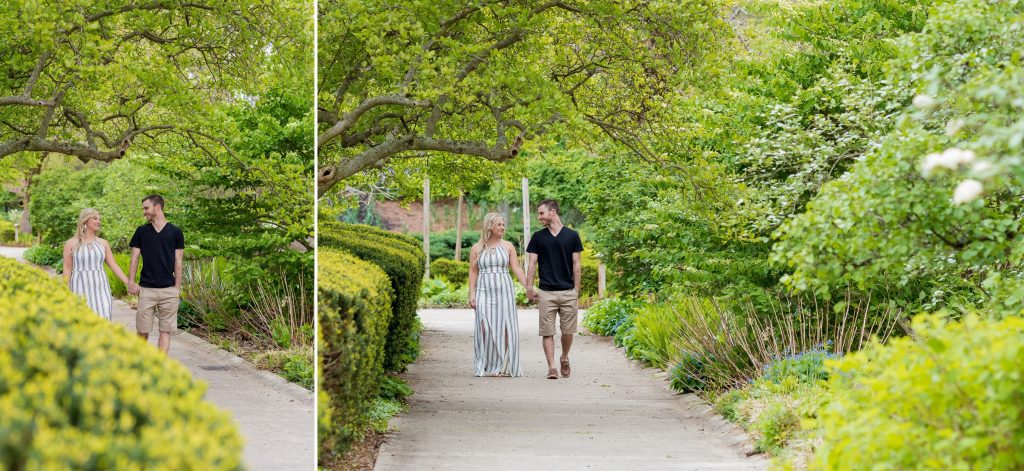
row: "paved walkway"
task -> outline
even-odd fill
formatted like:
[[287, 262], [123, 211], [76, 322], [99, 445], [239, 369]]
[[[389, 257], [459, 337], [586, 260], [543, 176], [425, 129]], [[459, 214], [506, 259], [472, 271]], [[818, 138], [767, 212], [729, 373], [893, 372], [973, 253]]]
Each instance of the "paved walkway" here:
[[570, 356], [574, 372], [569, 379], [546, 380], [547, 369], [536, 328], [537, 310], [519, 310], [522, 378], [478, 378], [473, 376], [473, 312], [469, 310], [423, 310], [420, 314], [424, 327], [421, 356], [404, 377], [416, 391], [409, 399], [409, 411], [391, 421], [396, 431], [381, 448], [375, 470], [521, 470], [544, 469], [573, 470], [766, 469], [763, 458], [745, 456], [750, 445], [741, 430], [712, 413], [709, 407], [695, 396], [673, 394], [657, 369], [644, 368], [629, 360], [604, 337], [577, 336]]
[[[315, 430], [314, 397], [312, 393], [272, 373], [260, 370], [244, 360], [184, 331], [180, 331], [172, 337], [170, 355], [189, 369], [195, 377], [207, 383], [206, 399], [232, 414], [238, 425], [245, 442], [243, 458], [247, 470], [315, 470]], [[114, 321], [135, 333], [135, 311], [126, 302], [115, 300], [112, 315]], [[23, 249], [0, 246], [0, 256], [22, 260]], [[156, 348], [157, 334], [150, 335], [150, 343]]]

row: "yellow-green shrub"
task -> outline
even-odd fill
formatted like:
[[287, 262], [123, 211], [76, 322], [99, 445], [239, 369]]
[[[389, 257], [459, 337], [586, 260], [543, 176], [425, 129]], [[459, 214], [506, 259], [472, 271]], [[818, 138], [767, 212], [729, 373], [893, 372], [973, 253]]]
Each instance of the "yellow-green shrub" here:
[[391, 283], [385, 273], [375, 265], [338, 250], [321, 246], [318, 257], [319, 327], [320, 335], [319, 358], [323, 370], [320, 379], [321, 391], [327, 391], [331, 416], [320, 419], [321, 427], [327, 427], [327, 433], [319, 435], [322, 452], [343, 451], [364, 432], [369, 422], [367, 414], [379, 391], [379, 384], [384, 372], [383, 365], [388, 326], [392, 315]]
[[457, 285], [467, 284], [469, 275], [469, 266], [468, 262], [458, 261], [442, 258], [431, 261], [430, 267], [430, 276], [436, 278], [440, 278]]
[[8, 221], [4, 220], [0, 220], [0, 243], [4, 243], [13, 242], [15, 237], [15, 229], [14, 224]]
[[41, 270], [0, 257], [0, 469], [138, 469], [161, 470], [203, 469], [241, 469], [241, 438], [230, 416], [202, 400], [206, 385], [194, 380], [181, 364], [166, 357], [120, 326], [113, 325], [93, 313], [83, 301]]
[[936, 315], [923, 315], [915, 319], [912, 327], [917, 337], [892, 340], [887, 346], [872, 345], [866, 349], [829, 363], [838, 370], [830, 376], [834, 398], [818, 415], [823, 443], [818, 447], [813, 466], [823, 469], [856, 469], [869, 467], [888, 469], [1024, 469], [1024, 319], [1013, 317], [1001, 321], [983, 320], [970, 316], [959, 322], [946, 323]]
[[337, 248], [378, 266], [389, 276], [393, 290], [392, 315], [389, 326], [385, 354], [384, 368], [389, 371], [401, 371], [417, 357], [419, 349], [416, 327], [416, 309], [424, 274], [424, 256], [422, 250], [413, 243], [408, 242], [411, 238], [368, 226], [353, 226], [335, 223], [320, 226], [319, 239], [320, 246]]

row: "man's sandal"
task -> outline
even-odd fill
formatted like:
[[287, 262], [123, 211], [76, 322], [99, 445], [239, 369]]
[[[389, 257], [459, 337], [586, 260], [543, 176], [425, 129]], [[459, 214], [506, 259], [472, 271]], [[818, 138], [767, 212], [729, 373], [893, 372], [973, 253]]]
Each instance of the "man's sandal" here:
[[557, 379], [558, 377], [558, 373], [555, 368], [549, 368], [547, 379]]
[[568, 359], [560, 360], [561, 368], [561, 376], [565, 378], [569, 378], [571, 371], [570, 364]]

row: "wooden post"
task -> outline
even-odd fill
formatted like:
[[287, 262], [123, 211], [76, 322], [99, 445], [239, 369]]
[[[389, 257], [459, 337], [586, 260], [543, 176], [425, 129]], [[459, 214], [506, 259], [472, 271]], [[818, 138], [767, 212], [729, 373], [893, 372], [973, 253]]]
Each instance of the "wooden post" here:
[[523, 259], [523, 265], [524, 273], [528, 268], [528, 257], [526, 254], [526, 249], [529, 243], [531, 234], [530, 231], [530, 217], [532, 213], [529, 200], [529, 186], [528, 179], [524, 177], [522, 180], [522, 206], [523, 228], [523, 243], [522, 247]]
[[598, 299], [604, 299], [606, 295], [606, 267], [603, 263], [599, 263], [598, 268]]
[[462, 211], [464, 198], [464, 194], [460, 189], [460, 192], [457, 204], [456, 232], [455, 251], [454, 257], [455, 261], [461, 261], [462, 235]]
[[424, 181], [423, 198], [423, 249], [425, 253], [425, 278], [430, 278], [430, 242], [429, 238], [430, 230], [430, 182], [429, 177], [425, 177]]

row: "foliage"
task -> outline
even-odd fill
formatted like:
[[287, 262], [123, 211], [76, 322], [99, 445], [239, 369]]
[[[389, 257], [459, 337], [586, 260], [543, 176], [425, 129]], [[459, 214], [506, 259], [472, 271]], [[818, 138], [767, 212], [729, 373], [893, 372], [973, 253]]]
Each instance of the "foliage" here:
[[390, 318], [387, 343], [385, 348], [384, 365], [386, 371], [401, 371], [418, 356], [419, 350], [418, 336], [415, 331], [417, 302], [420, 294], [424, 271], [424, 254], [412, 238], [368, 226], [328, 223], [319, 225], [319, 246], [340, 249], [379, 266], [390, 278], [394, 294], [393, 303], [393, 314]]
[[318, 319], [320, 341], [318, 361], [322, 370], [320, 377], [320, 390], [327, 393], [330, 416], [319, 421], [332, 424], [326, 431], [321, 427], [320, 446], [323, 453], [343, 453], [353, 441], [361, 437], [369, 421], [367, 415], [374, 399], [380, 393], [380, 382], [384, 374], [385, 346], [388, 335], [387, 331], [392, 315], [392, 287], [387, 275], [375, 265], [329, 247], [323, 246], [319, 248]]
[[430, 271], [432, 277], [443, 279], [455, 284], [462, 284], [466, 283], [469, 277], [469, 263], [440, 258], [431, 260]]
[[212, 131], [219, 119], [216, 106], [223, 101], [241, 101], [245, 95], [257, 95], [267, 78], [287, 72], [277, 63], [299, 64], [311, 41], [307, 26], [310, 16], [300, 1], [268, 2], [256, 0], [232, 0], [207, 4], [181, 2], [138, 4], [123, 1], [99, 2], [79, 0], [47, 5], [22, 0], [2, 3], [0, 17], [9, 19], [0, 24], [0, 49], [9, 52], [0, 59], [0, 92], [6, 105], [0, 108], [0, 120], [9, 124], [0, 129], [0, 160], [21, 151], [58, 153], [77, 157], [83, 161], [113, 161], [134, 150], [174, 153], [175, 148], [203, 148], [222, 138]]
[[623, 298], [610, 298], [596, 303], [587, 310], [582, 323], [585, 328], [596, 335], [607, 336], [616, 336], [618, 332], [628, 320], [632, 318], [642, 305], [639, 301]]
[[0, 259], [0, 339], [0, 409], [5, 420], [0, 425], [0, 461], [5, 469], [97, 468], [198, 469], [241, 469], [242, 440], [230, 416], [202, 400], [206, 386], [196, 381], [178, 362], [168, 362], [164, 356], [122, 329], [111, 329], [109, 323], [93, 314], [82, 300], [62, 287], [58, 281], [39, 270], [10, 259]]
[[15, 229], [13, 223], [5, 220], [0, 220], [0, 244], [4, 244], [9, 243], [14, 241], [15, 237]]
[[491, 173], [470, 156], [505, 162], [518, 153], [517, 138], [544, 139], [540, 145], [561, 133], [584, 138], [602, 133], [626, 141], [637, 137], [621, 130], [658, 121], [662, 107], [657, 103], [704, 65], [704, 59], [724, 39], [726, 27], [714, 2], [638, 2], [596, 1], [570, 7], [558, 3], [482, 4], [469, 6], [456, 2], [410, 1], [398, 8], [385, 1], [350, 2], [336, 0], [319, 3], [319, 51], [319, 113], [320, 196], [339, 181], [387, 159], [434, 152], [439, 175], [456, 178]]
[[[113, 272], [110, 268], [104, 264], [104, 270], [111, 288], [112, 295], [115, 297], [123, 297], [127, 295], [127, 288], [124, 284]], [[130, 255], [125, 253], [114, 253], [114, 257], [117, 264], [127, 276], [130, 263]], [[139, 264], [139, 271], [136, 276], [136, 284], [141, 276], [142, 261], [140, 257]]]
[[63, 269], [63, 249], [59, 247], [55, 247], [47, 245], [37, 245], [26, 250], [23, 256], [26, 260], [34, 264], [55, 269], [59, 274]]
[[830, 379], [835, 394], [828, 406], [820, 412], [818, 425], [822, 441], [815, 454], [814, 467], [830, 469], [852, 463], [868, 463], [897, 468], [909, 467], [1011, 469], [1024, 465], [1020, 444], [1024, 438], [1024, 429], [1019, 419], [1023, 393], [1020, 378], [1024, 355], [1024, 321], [1017, 316], [998, 321], [982, 320], [972, 314], [961, 322], [947, 322], [934, 314], [915, 317], [913, 327], [916, 337], [896, 339], [885, 346], [874, 344], [862, 351], [830, 363], [838, 371]]

